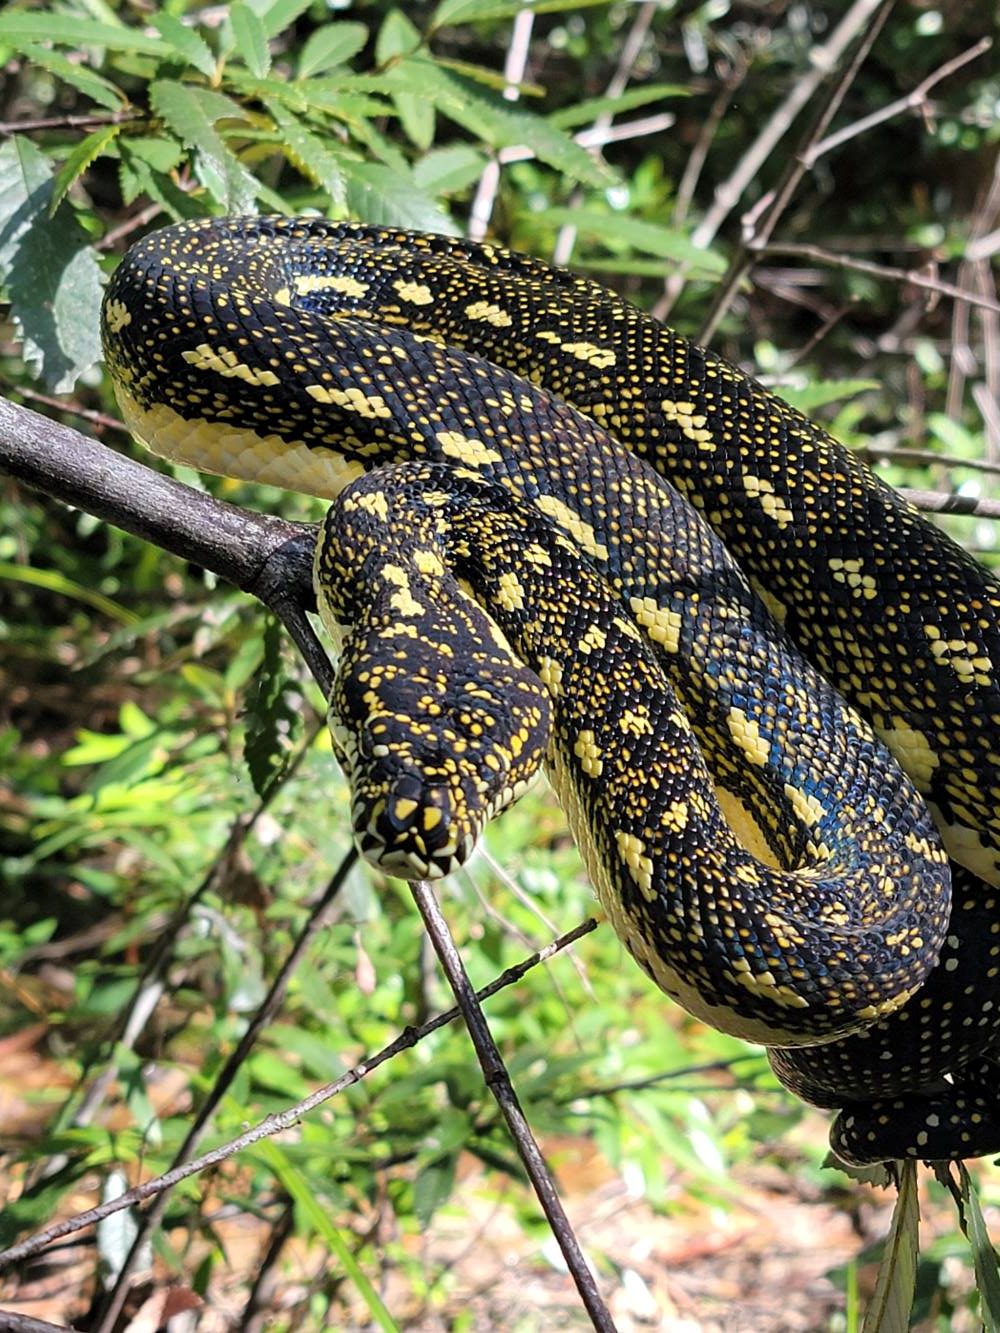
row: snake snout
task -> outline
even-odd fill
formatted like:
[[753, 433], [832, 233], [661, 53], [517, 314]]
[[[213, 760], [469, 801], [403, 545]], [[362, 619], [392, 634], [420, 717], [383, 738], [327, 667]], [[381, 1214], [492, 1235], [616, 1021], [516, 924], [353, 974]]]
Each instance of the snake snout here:
[[471, 855], [489, 814], [469, 806], [459, 787], [429, 781], [410, 768], [381, 783], [365, 784], [355, 795], [353, 814], [355, 833], [362, 855], [385, 872], [406, 880], [441, 878], [459, 868]]

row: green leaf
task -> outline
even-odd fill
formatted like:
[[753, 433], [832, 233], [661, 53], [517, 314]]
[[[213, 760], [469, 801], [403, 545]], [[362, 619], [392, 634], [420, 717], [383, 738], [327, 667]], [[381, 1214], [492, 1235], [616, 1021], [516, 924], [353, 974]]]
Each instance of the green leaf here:
[[95, 590], [71, 580], [59, 570], [43, 569], [0, 561], [0, 579], [17, 582], [46, 590], [88, 605], [102, 614], [125, 625], [138, 623], [139, 616]]
[[151, 37], [135, 29], [61, 13], [56, 15], [42, 11], [8, 10], [0, 15], [0, 39], [23, 49], [23, 43], [45, 42], [74, 47], [102, 47], [114, 50], [145, 54], [162, 58], [164, 54], [164, 45], [160, 39]]
[[325, 190], [335, 205], [342, 206], [347, 198], [343, 168], [337, 157], [328, 150], [323, 140], [313, 133], [274, 99], [266, 99], [265, 103], [280, 132], [282, 146], [286, 155], [302, 174]]
[[448, 1200], [454, 1187], [457, 1159], [457, 1155], [451, 1154], [436, 1160], [417, 1174], [413, 1188], [413, 1205], [416, 1216], [421, 1225], [426, 1227], [439, 1207]]
[[283, 33], [310, 7], [312, 0], [275, 0], [269, 4], [254, 3], [253, 7], [261, 21], [265, 35], [268, 39], [276, 37]]
[[461, 144], [433, 150], [413, 166], [413, 178], [418, 187], [430, 195], [446, 194], [461, 191], [480, 177], [485, 166], [485, 157], [470, 146]]
[[53, 217], [48, 216], [53, 187], [50, 161], [27, 139], [15, 135], [0, 147], [0, 289], [6, 290], [14, 322], [22, 339], [24, 361], [56, 392], [69, 392], [78, 377], [100, 360], [99, 317], [102, 290], [100, 269], [86, 235], [64, 202]]
[[367, 1306], [370, 1317], [386, 1333], [400, 1333], [399, 1328], [359, 1264], [343, 1233], [331, 1220], [316, 1196], [313, 1188], [299, 1170], [289, 1159], [280, 1146], [269, 1140], [264, 1140], [256, 1146], [255, 1152], [260, 1155], [279, 1180], [293, 1200], [300, 1215], [307, 1224], [328, 1246], [348, 1277], [356, 1287]]
[[[387, 16], [379, 32], [376, 45], [376, 60], [381, 67], [418, 52], [422, 44], [422, 34], [402, 11], [393, 9]], [[433, 104], [426, 96], [399, 90], [392, 93], [392, 97], [407, 137], [420, 149], [426, 151], [434, 141], [435, 111]]]
[[423, 38], [420, 32], [408, 17], [400, 9], [392, 9], [387, 15], [378, 33], [375, 51], [377, 66], [384, 66], [397, 59], [415, 54], [421, 48]]
[[301, 726], [302, 718], [300, 688], [286, 673], [282, 650], [283, 637], [280, 622], [268, 615], [264, 633], [264, 649], [257, 692], [248, 713], [245, 746], [245, 757], [255, 791], [263, 799], [284, 774], [295, 738]]
[[915, 1289], [918, 1247], [919, 1211], [916, 1186], [916, 1166], [912, 1160], [900, 1164], [899, 1191], [874, 1293], [866, 1311], [861, 1333], [907, 1333]]
[[615, 182], [615, 174], [545, 119], [529, 112], [512, 110], [502, 99], [473, 91], [467, 80], [451, 75], [429, 60], [411, 59], [386, 71], [384, 77], [385, 87], [392, 92], [394, 82], [402, 75], [418, 73], [422, 95], [433, 100], [442, 113], [494, 148], [525, 146], [542, 161], [577, 181], [603, 189]]
[[61, 81], [73, 87], [78, 91], [95, 102], [114, 112], [119, 111], [127, 102], [125, 95], [110, 82], [90, 69], [70, 61], [59, 53], [33, 43], [25, 43], [21, 49], [32, 63], [46, 69]]
[[725, 258], [711, 250], [703, 250], [694, 246], [687, 235], [680, 231], [615, 213], [605, 213], [594, 210], [562, 208], [557, 207], [530, 214], [530, 220], [543, 222], [559, 226], [568, 225], [575, 227], [581, 234], [593, 237], [607, 245], [617, 242], [645, 253], [680, 262], [714, 273], [721, 273], [725, 268]]
[[364, 163], [345, 160], [344, 165], [347, 172], [347, 204], [352, 214], [364, 221], [379, 225], [397, 226], [454, 235], [460, 233], [455, 223], [409, 180], [398, 172], [380, 163]]
[[690, 90], [680, 85], [666, 84], [655, 84], [626, 90], [617, 96], [583, 100], [551, 114], [548, 118], [549, 123], [561, 129], [570, 129], [578, 125], [588, 125], [605, 115], [618, 115], [624, 111], [668, 98], [691, 96]]
[[[120, 185], [126, 203], [132, 203], [143, 192], [161, 206], [172, 219], [177, 221], [204, 214], [196, 200], [178, 187], [165, 170], [158, 170], [142, 157], [133, 153], [131, 148], [132, 140], [122, 139], [119, 145], [121, 160], [119, 172]], [[181, 157], [180, 148], [175, 142], [173, 146]], [[163, 139], [162, 144], [167, 145], [173, 141]]]
[[977, 1193], [964, 1163], [959, 1163], [959, 1173], [962, 1199], [965, 1205], [967, 1220], [967, 1235], [970, 1245], [976, 1277], [976, 1283], [985, 1333], [1000, 1333], [1000, 1274], [997, 1255], [993, 1247], [987, 1226], [981, 1210]]
[[[465, 23], [510, 18], [526, 7], [524, 0], [442, 0], [431, 20], [431, 31], [447, 25], [456, 26]], [[533, 12], [542, 13], [572, 10], [606, 4], [608, 0], [541, 0], [528, 6]]]
[[228, 99], [207, 89], [200, 89], [172, 80], [156, 80], [150, 86], [150, 101], [154, 110], [183, 143], [196, 150], [204, 184], [226, 210], [233, 213], [251, 212], [258, 192], [258, 184], [254, 178], [230, 151], [215, 128], [213, 121], [231, 113], [229, 107], [237, 114], [241, 114], [235, 104]]
[[819, 381], [798, 387], [783, 386], [778, 390], [783, 399], [805, 414], [829, 403], [853, 397], [860, 393], [881, 387], [878, 381], [862, 379], [846, 379]]
[[74, 147], [62, 164], [55, 178], [49, 208], [49, 217], [53, 216], [69, 190], [96, 158], [104, 154], [106, 149], [112, 144], [124, 128], [121, 123], [103, 126], [89, 134]]
[[211, 78], [215, 73], [217, 61], [215, 55], [200, 34], [167, 12], [161, 12], [152, 16], [150, 21], [166, 42], [192, 66], [205, 76]]
[[265, 77], [269, 71], [271, 61], [267, 43], [267, 38], [262, 21], [254, 11], [245, 3], [235, 3], [230, 9], [229, 15], [237, 50], [250, 71], [258, 77]]
[[130, 136], [119, 145], [120, 149], [129, 151], [156, 171], [167, 172], [176, 168], [182, 160], [183, 151], [175, 139], [153, 135]]
[[368, 39], [368, 29], [364, 24], [355, 22], [338, 22], [325, 25], [312, 33], [306, 41], [300, 57], [297, 77], [302, 78], [346, 63], [363, 48]]

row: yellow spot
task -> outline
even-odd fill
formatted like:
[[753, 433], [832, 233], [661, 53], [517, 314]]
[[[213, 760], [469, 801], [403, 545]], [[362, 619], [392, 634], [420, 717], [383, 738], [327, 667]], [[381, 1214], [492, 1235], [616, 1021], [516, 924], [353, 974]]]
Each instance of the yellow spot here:
[[251, 385], [258, 386], [271, 386], [279, 383], [278, 376], [270, 370], [255, 368], [249, 366], [240, 361], [238, 354], [233, 349], [225, 348], [214, 349], [204, 342], [195, 349], [187, 349], [182, 352], [182, 359], [195, 369], [211, 371], [227, 378], [238, 378]]
[[599, 777], [603, 768], [600, 749], [596, 742], [594, 730], [584, 729], [579, 732], [574, 747], [574, 753], [580, 761], [581, 768], [586, 775], [595, 779]]
[[471, 468], [476, 468], [504, 461], [501, 454], [490, 448], [476, 437], [468, 437], [454, 431], [437, 432], [436, 438], [444, 454], [457, 460]]
[[483, 321], [499, 328], [510, 327], [513, 322], [510, 315], [499, 306], [485, 301], [473, 302], [465, 308], [465, 314], [469, 319]]
[[636, 836], [619, 830], [615, 835], [618, 853], [626, 868], [642, 894], [651, 903], [658, 896], [653, 885], [653, 861], [645, 854], [646, 848], [644, 842]]
[[523, 550], [523, 558], [528, 562], [538, 568], [549, 568], [553, 565], [551, 558], [544, 548], [539, 543], [531, 543]]
[[755, 580], [751, 580], [753, 591], [764, 605], [772, 617], [779, 625], [783, 625], [787, 619], [788, 609], [787, 605], [783, 602], [770, 590], [764, 587]]
[[429, 287], [424, 284], [413, 283], [402, 280], [398, 280], [392, 284], [394, 289], [401, 299], [420, 306], [428, 305], [433, 303], [434, 297]]
[[769, 479], [747, 475], [742, 478], [743, 489], [749, 498], [758, 502], [765, 513], [780, 527], [788, 526], [794, 523], [795, 516], [782, 497], [776, 494], [774, 485]]
[[330, 274], [304, 274], [295, 276], [294, 283], [296, 293], [301, 296], [317, 291], [334, 291], [353, 298], [360, 298], [368, 291], [369, 285], [350, 275]]
[[306, 393], [317, 402], [341, 407], [367, 419], [391, 419], [392, 413], [381, 396], [376, 394], [368, 395], [353, 385], [346, 389], [330, 388], [321, 384], [308, 384], [304, 386]]
[[579, 645], [580, 651], [586, 654], [602, 649], [607, 644], [607, 635], [598, 624], [592, 624], [581, 638]]
[[685, 801], [675, 800], [664, 810], [662, 820], [664, 826], [673, 833], [681, 833], [687, 825], [689, 814], [688, 806]]
[[424, 614], [425, 608], [413, 598], [410, 588], [409, 579], [404, 569], [397, 565], [387, 564], [382, 567], [381, 576], [387, 582], [394, 585], [397, 590], [390, 596], [390, 606], [401, 615], [412, 616]]
[[594, 528], [584, 520], [569, 506], [555, 496], [543, 495], [534, 498], [537, 508], [571, 536], [578, 546], [597, 560], [606, 562], [610, 556], [606, 545], [598, 541]]
[[557, 698], [560, 692], [563, 675], [563, 666], [556, 659], [546, 656], [541, 656], [538, 661], [537, 674], [542, 683], [553, 698]]
[[[759, 823], [737, 794], [719, 785], [714, 791], [724, 818], [740, 844], [758, 861], [773, 868], [780, 868], [780, 864], [769, 844]], [[748, 882], [756, 884], [760, 882], [760, 877], [755, 872]]]
[[398, 798], [394, 804], [394, 816], [400, 822], [406, 822], [417, 808], [418, 802], [410, 798]]
[[367, 493], [354, 497], [354, 505], [373, 515], [383, 523], [388, 521], [388, 504], [385, 494], [381, 491]]
[[875, 730], [919, 790], [926, 792], [929, 788], [932, 775], [940, 761], [928, 737], [921, 731], [910, 726], [903, 718], [892, 718], [892, 726], [876, 726]]
[[615, 353], [611, 349], [601, 348], [589, 342], [562, 343], [563, 350], [578, 359], [594, 366], [599, 369], [607, 369], [614, 365], [616, 361]]
[[756, 721], [748, 717], [744, 711], [735, 706], [730, 708], [727, 717], [727, 725], [731, 735], [739, 748], [753, 764], [763, 766], [767, 763], [770, 753], [770, 743], [761, 735]]
[[426, 549], [418, 549], [414, 555], [414, 563], [419, 571], [424, 574], [439, 577], [444, 574], [444, 566], [440, 558], [434, 551]]
[[862, 559], [851, 559], [831, 558], [828, 562], [834, 581], [849, 587], [854, 594], [870, 601], [877, 596], [877, 582], [873, 575], [861, 573], [864, 563]]
[[618, 724], [623, 733], [637, 738], [646, 735], [652, 734], [653, 728], [648, 712], [644, 705], [640, 705], [635, 709], [624, 709], [618, 720]]
[[131, 313], [124, 303], [116, 300], [109, 300], [104, 307], [104, 315], [105, 321], [112, 333], [117, 334], [122, 328], [126, 327], [131, 323], [132, 317]]
[[441, 810], [434, 806], [429, 806], [424, 809], [422, 817], [423, 828], [425, 832], [430, 832], [440, 824], [443, 818]]
[[706, 427], [707, 417], [695, 411], [695, 405], [689, 402], [665, 399], [660, 402], [661, 410], [666, 420], [676, 423], [684, 436], [699, 445], [706, 445], [712, 442], [712, 433]]
[[790, 784], [785, 784], [783, 788], [784, 794], [790, 803], [798, 818], [808, 827], [814, 827], [823, 817], [825, 813], [823, 805], [817, 798], [806, 793]]
[[629, 605], [639, 625], [643, 627], [652, 640], [663, 645], [671, 654], [678, 651], [683, 618], [679, 612], [666, 608], [660, 608], [652, 597], [630, 597]]
[[509, 611], [523, 610], [525, 605], [522, 585], [514, 572], [509, 571], [502, 574], [498, 580], [498, 589], [493, 599], [496, 604]]

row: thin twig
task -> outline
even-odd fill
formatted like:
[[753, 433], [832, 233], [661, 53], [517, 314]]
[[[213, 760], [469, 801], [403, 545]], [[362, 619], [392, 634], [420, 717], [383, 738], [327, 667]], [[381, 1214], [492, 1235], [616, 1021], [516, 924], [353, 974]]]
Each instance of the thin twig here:
[[881, 447], [869, 445], [855, 448], [852, 452], [872, 463], [884, 463], [917, 466], [933, 465], [948, 468], [963, 468], [1000, 475], [1000, 462], [977, 458], [963, 458], [946, 455], [923, 449], [903, 447]]
[[787, 97], [771, 116], [728, 179], [717, 188], [714, 202], [692, 235], [693, 243], [700, 248], [708, 248], [723, 223], [751, 183], [757, 178], [764, 163], [820, 85], [839, 64], [845, 52], [858, 35], [870, 24], [877, 21], [875, 16], [879, 8], [891, 6], [892, 0], [856, 0], [825, 44], [810, 51], [809, 65], [794, 82]]
[[[750, 227], [743, 225], [740, 244], [732, 256], [728, 270], [717, 290], [699, 332], [699, 341], [708, 342], [735, 296], [752, 262], [750, 256], [754, 241], [761, 242], [770, 240], [779, 220], [792, 198], [805, 172], [803, 157], [813, 143], [825, 133], [889, 16], [894, 0], [880, 0], [853, 54], [838, 78], [833, 81], [818, 106], [796, 153], [789, 156], [778, 183], [770, 197], [765, 196], [757, 207], [763, 215]], [[841, 46], [837, 35], [846, 27], [856, 5], [828, 44], [826, 60], [836, 46], [839, 52], [838, 60], [853, 39], [853, 34]], [[831, 61], [826, 71], [834, 70], [838, 61]], [[811, 80], [813, 87], [818, 87], [821, 79]]]
[[[655, 0], [644, 0], [622, 45], [621, 52], [617, 66], [605, 90], [605, 97], [609, 99], [618, 98], [624, 92], [658, 6]], [[553, 263], [563, 265], [568, 263], [575, 245], [576, 229], [572, 224], [566, 223], [559, 229], [553, 250]], [[600, 133], [610, 130], [614, 117], [613, 112], [603, 112], [596, 119], [591, 129]], [[580, 207], [584, 197], [581, 189], [577, 188], [570, 197], [569, 208]]]
[[[515, 101], [520, 97], [519, 86], [524, 78], [534, 21], [534, 13], [527, 5], [517, 13], [511, 28], [511, 34], [504, 65], [505, 86], [503, 95], [506, 100]], [[499, 185], [502, 161], [499, 155], [486, 164], [469, 212], [468, 232], [470, 239], [481, 240], [487, 233]]]
[[971, 48], [947, 61], [929, 75], [908, 94], [827, 136], [816, 143], [803, 155], [803, 166], [810, 170], [819, 158], [845, 142], [907, 111], [925, 109], [927, 102], [927, 94], [936, 84], [991, 49], [993, 42], [991, 37], [984, 37]]
[[[435, 1031], [461, 1017], [456, 1005], [415, 1028], [407, 1028], [386, 1046], [286, 1110], [273, 1113], [246, 1132], [178, 1168], [132, 1188], [116, 1198], [58, 1223], [0, 1252], [0, 1268], [16, 1263], [41, 1251], [54, 1241], [99, 1222], [115, 1213], [134, 1206], [231, 1157], [265, 1138], [293, 1127], [309, 1112], [360, 1081], [375, 1069], [402, 1051], [411, 1048]], [[481, 1001], [517, 982], [530, 970], [596, 928], [597, 921], [588, 919], [547, 946], [504, 972], [475, 995]]]
[[815, 245], [795, 243], [762, 243], [755, 241], [747, 246], [752, 252], [769, 256], [797, 257], [834, 267], [900, 282], [906, 282], [918, 287], [995, 312], [1000, 312], [1000, 301], [915, 270], [892, 267], [832, 252]]
[[521, 1107], [504, 1063], [470, 982], [460, 955], [429, 885], [422, 882], [414, 882], [411, 890], [442, 967], [458, 1003], [481, 1065], [485, 1080], [500, 1108], [540, 1203], [594, 1327], [602, 1333], [614, 1333], [615, 1326], [560, 1200], [554, 1181]]
[[[207, 1096], [195, 1115], [173, 1160], [173, 1169], [180, 1167], [192, 1157], [206, 1130], [209, 1122], [263, 1030], [274, 1018], [284, 999], [290, 982], [307, 949], [320, 929], [328, 922], [333, 906], [348, 875], [357, 860], [357, 851], [352, 848], [345, 856], [311, 911], [265, 996], [246, 1028], [240, 1040], [219, 1071]], [[132, 1284], [132, 1275], [142, 1258], [152, 1231], [162, 1218], [171, 1192], [165, 1188], [142, 1216], [131, 1244], [95, 1326], [95, 1333], [113, 1333]]]
[[19, 120], [12, 122], [0, 122], [0, 135], [9, 136], [53, 129], [83, 129], [112, 124], [122, 124], [146, 119], [145, 113], [132, 109], [114, 112], [68, 115]]
[[901, 488], [897, 491], [917, 508], [924, 512], [960, 515], [994, 519], [1000, 519], [1000, 501], [986, 498], [912, 488]]

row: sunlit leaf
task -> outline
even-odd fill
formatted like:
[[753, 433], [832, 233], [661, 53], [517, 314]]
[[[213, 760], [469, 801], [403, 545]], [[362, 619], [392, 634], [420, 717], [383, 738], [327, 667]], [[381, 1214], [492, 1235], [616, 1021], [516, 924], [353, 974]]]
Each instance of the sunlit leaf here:
[[861, 1333], [907, 1333], [915, 1290], [918, 1247], [919, 1213], [916, 1184], [916, 1166], [912, 1160], [899, 1164], [899, 1190], [874, 1292], [866, 1310]]

